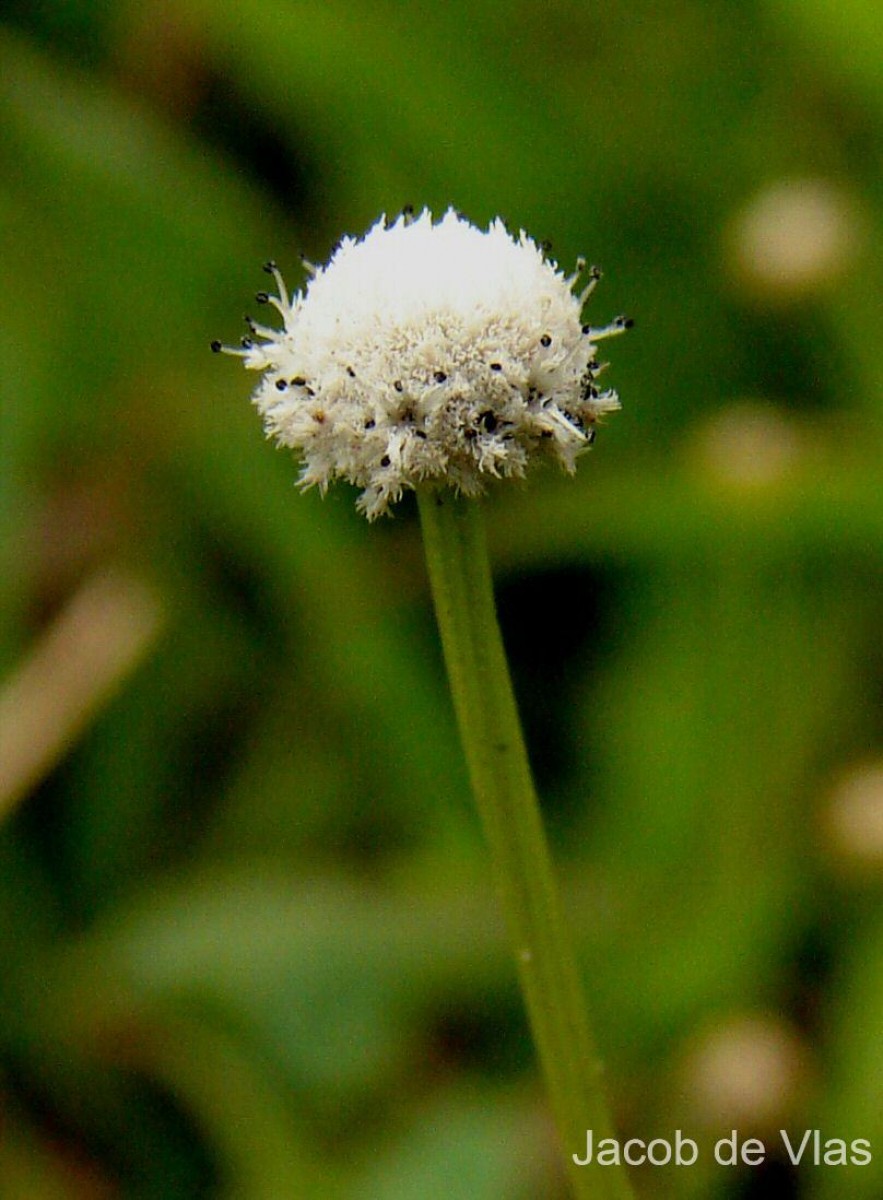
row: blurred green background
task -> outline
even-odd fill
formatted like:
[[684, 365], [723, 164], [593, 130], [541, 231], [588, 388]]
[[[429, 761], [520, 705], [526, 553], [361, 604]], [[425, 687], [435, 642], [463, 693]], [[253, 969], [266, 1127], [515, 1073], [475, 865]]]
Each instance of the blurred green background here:
[[[635, 1172], [641, 1195], [675, 1199], [883, 1197], [883, 655], [881, 651], [883, 316], [883, 26], [875, 0], [667, 0], [655, 3], [206, 0], [6, 0], [0, 27], [0, 749], [0, 1196], [14, 1200], [223, 1197], [227, 1200], [561, 1200], [562, 1176], [454, 733], [411, 504], [371, 528], [353, 512], [354, 492], [299, 496], [292, 459], [264, 443], [243, 372], [207, 352], [211, 337], [234, 342], [268, 256], [299, 286], [299, 250], [322, 262], [336, 239], [410, 203], [526, 227], [569, 270], [580, 252], [607, 269], [589, 313], [596, 324], [624, 309], [637, 327], [609, 350], [623, 405], [572, 482], [548, 471], [491, 497], [489, 518], [502, 619], [531, 750], [602, 1039], [610, 1094], [622, 1132], [646, 1138], [684, 1129], [703, 1149], [698, 1166]], [[869, 1167], [790, 1167], [776, 1131], [871, 1140]], [[751, 1170], [714, 1166], [713, 1141], [734, 1128], [768, 1142], [768, 1162]]]

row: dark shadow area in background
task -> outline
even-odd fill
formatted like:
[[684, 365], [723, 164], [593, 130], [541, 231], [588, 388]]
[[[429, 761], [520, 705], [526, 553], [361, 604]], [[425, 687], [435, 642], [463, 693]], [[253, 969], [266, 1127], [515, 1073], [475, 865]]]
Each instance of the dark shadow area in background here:
[[745, 1171], [745, 1182], [736, 1194], [739, 1200], [796, 1200], [799, 1194], [797, 1173], [791, 1165], [774, 1159]]
[[592, 761], [591, 729], [575, 728], [573, 717], [577, 696], [611, 650], [611, 626], [621, 579], [611, 570], [595, 565], [550, 567], [527, 575], [500, 579], [495, 587], [498, 611], [537, 786], [553, 824], [567, 823], [571, 814], [567, 798], [572, 775]]
[[230, 80], [202, 64], [199, 95], [190, 120], [191, 129], [198, 140], [216, 149], [222, 159], [241, 164], [244, 172], [253, 179], [259, 188], [277, 201], [281, 211], [304, 229], [324, 229], [321, 199], [324, 190], [318, 165], [311, 157], [307, 138], [299, 139], [296, 146], [280, 134], [266, 118], [265, 114], [238, 92]]
[[[187, 1109], [162, 1084], [134, 1072], [114, 1069], [101, 1077], [100, 1086], [83, 1102], [68, 1092], [60, 1105], [53, 1100], [52, 1087], [34, 1075], [31, 1064], [10, 1055], [3, 1060], [5, 1079], [17, 1101], [53, 1147], [60, 1163], [64, 1163], [72, 1184], [77, 1180], [88, 1190], [90, 1180], [113, 1178], [119, 1195], [144, 1200], [168, 1200], [171, 1195], [192, 1200], [205, 1200], [218, 1195], [223, 1182], [198, 1126]], [[64, 1070], [57, 1061], [41, 1068], [50, 1075]], [[100, 1165], [101, 1176], [94, 1174], [93, 1162]], [[113, 1046], [107, 1045], [108, 1060], [113, 1056]]]

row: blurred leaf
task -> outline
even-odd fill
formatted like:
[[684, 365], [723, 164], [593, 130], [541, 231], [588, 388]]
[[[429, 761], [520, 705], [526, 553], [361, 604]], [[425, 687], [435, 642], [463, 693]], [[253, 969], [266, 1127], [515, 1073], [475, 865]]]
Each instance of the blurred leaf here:
[[859, 89], [879, 106], [883, 96], [880, 63], [883, 52], [883, 34], [876, 5], [870, 0], [846, 0], [834, 10], [822, 0], [772, 0], [770, 10], [780, 22], [783, 30], [795, 33], [812, 53], [821, 52], [825, 72], [834, 80], [843, 80]]
[[536, 1133], [519, 1107], [498, 1092], [453, 1091], [441, 1094], [431, 1107], [418, 1108], [411, 1128], [407, 1129], [394, 1148], [377, 1156], [351, 1194], [355, 1200], [499, 1200], [504, 1197], [541, 1199], [554, 1193], [543, 1188], [543, 1181], [551, 1174], [548, 1163], [536, 1160]]
[[883, 925], [873, 916], [864, 927], [854, 928], [855, 937], [843, 950], [843, 960], [838, 971], [836, 1001], [829, 1007], [827, 1037], [828, 1087], [815, 1117], [823, 1138], [843, 1138], [848, 1144], [859, 1137], [869, 1141], [873, 1159], [867, 1165], [836, 1168], [808, 1166], [803, 1174], [807, 1195], [814, 1200], [832, 1200], [847, 1193], [856, 1200], [878, 1196], [883, 1185], [883, 1163], [876, 1149], [883, 1143], [883, 1121], [879, 1101], [883, 1080]]

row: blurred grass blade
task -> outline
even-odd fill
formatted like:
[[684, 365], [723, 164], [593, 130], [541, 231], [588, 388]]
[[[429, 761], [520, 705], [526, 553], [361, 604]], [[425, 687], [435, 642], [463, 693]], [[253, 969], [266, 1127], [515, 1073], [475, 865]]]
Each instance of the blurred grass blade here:
[[118, 571], [103, 571], [84, 582], [11, 677], [0, 686], [0, 819], [8, 815], [18, 800], [47, 775], [150, 650], [161, 629], [161, 609], [156, 594], [142, 581]]

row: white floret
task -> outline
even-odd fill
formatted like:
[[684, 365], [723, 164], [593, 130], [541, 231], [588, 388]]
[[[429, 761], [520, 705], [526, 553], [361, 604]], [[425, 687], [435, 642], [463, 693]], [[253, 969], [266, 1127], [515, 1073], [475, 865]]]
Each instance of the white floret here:
[[526, 233], [513, 238], [499, 219], [480, 231], [451, 210], [436, 224], [427, 210], [416, 219], [380, 220], [360, 241], [345, 237], [326, 267], [315, 268], [305, 290], [289, 299], [280, 275], [271, 264], [280, 295], [260, 297], [275, 306], [284, 321], [281, 331], [254, 325], [241, 353], [246, 366], [265, 373], [253, 397], [270, 435], [302, 457], [301, 484], [325, 489], [337, 477], [363, 488], [358, 504], [370, 520], [385, 512], [405, 491], [426, 482], [449, 485], [470, 496], [482, 492], [489, 478], [523, 476], [534, 458], [551, 456], [572, 473], [579, 454], [592, 442], [596, 418], [620, 406], [615, 392], [597, 389], [597, 342], [628, 327], [623, 318], [597, 331], [582, 325], [581, 308], [598, 277], [594, 271], [581, 296], [573, 290], [583, 268], [568, 279]]

